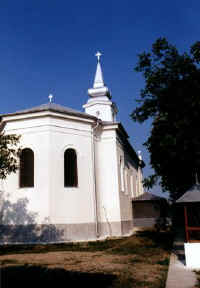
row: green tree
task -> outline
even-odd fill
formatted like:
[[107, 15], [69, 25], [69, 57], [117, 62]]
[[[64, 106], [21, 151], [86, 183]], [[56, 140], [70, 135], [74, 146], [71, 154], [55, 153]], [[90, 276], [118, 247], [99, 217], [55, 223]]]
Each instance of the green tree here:
[[172, 45], [164, 38], [159, 38], [153, 44], [150, 52], [145, 52], [139, 55], [139, 60], [135, 70], [143, 74], [145, 81], [144, 89], [142, 89], [138, 100], [138, 107], [132, 112], [131, 116], [133, 120], [141, 123], [148, 119], [152, 119], [152, 124], [150, 136], [144, 144], [147, 148], [150, 154], [150, 163], [155, 173], [144, 180], [144, 185], [149, 188], [159, 181], [163, 191], [169, 191], [172, 199], [174, 200], [181, 196], [195, 181], [195, 174], [200, 175], [200, 64], [200, 41], [191, 46], [189, 53], [180, 53], [176, 47]]
[[0, 179], [5, 179], [7, 175], [8, 175], [13, 172], [17, 172], [16, 171], [18, 168], [18, 159], [20, 151], [20, 149], [18, 147], [20, 136], [18, 136], [14, 134], [10, 135], [5, 135], [1, 130], [0, 135]]

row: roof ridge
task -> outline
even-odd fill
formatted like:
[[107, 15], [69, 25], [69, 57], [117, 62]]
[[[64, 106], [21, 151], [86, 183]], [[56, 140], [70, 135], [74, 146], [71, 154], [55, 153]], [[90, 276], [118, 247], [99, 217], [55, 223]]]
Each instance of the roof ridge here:
[[23, 110], [19, 110], [15, 112], [12, 113], [2, 114], [2, 116], [11, 116], [23, 114], [34, 113], [44, 111], [54, 111], [59, 113], [68, 114], [85, 117], [85, 118], [96, 119], [96, 117], [88, 114], [84, 112], [79, 111], [56, 103], [48, 102], [34, 107], [25, 109]]

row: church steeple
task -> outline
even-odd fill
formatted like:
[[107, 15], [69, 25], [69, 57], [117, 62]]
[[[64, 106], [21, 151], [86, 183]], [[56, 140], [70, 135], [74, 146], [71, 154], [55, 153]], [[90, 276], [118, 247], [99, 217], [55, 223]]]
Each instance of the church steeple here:
[[93, 88], [97, 88], [104, 87], [104, 84], [103, 75], [100, 62], [100, 58], [102, 54], [99, 52], [97, 52], [95, 56], [97, 57], [97, 67], [94, 81]]
[[100, 61], [100, 57], [103, 55], [99, 52], [98, 51], [95, 55], [97, 58], [97, 65], [96, 72], [94, 80], [93, 88], [88, 89], [88, 93], [90, 97], [94, 97], [105, 96], [109, 98], [111, 98], [111, 95], [108, 88], [105, 86], [103, 78], [103, 74]]
[[103, 76], [100, 60], [100, 58], [102, 54], [98, 51], [95, 56], [97, 57], [97, 64], [96, 73], [94, 79], [93, 88], [88, 89], [88, 94], [90, 98], [88, 100], [87, 104], [83, 105], [83, 108], [85, 108], [85, 112], [89, 114], [97, 117], [103, 121], [110, 121], [115, 122], [116, 119], [117, 109], [116, 105], [110, 100], [111, 98], [111, 94], [108, 88], [108, 87], [105, 86]]

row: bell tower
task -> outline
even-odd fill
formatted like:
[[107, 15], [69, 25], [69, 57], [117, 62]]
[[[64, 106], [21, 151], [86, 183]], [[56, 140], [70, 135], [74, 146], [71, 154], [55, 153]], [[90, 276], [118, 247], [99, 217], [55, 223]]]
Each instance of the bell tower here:
[[98, 118], [103, 121], [115, 122], [116, 120], [116, 115], [118, 111], [116, 106], [114, 102], [111, 101], [111, 94], [109, 90], [105, 85], [104, 83], [102, 70], [100, 61], [101, 53], [97, 52], [95, 56], [97, 57], [97, 65], [96, 72], [94, 80], [93, 88], [88, 89], [88, 94], [90, 98], [89, 98], [87, 102], [83, 107], [85, 109], [85, 113], [89, 114]]

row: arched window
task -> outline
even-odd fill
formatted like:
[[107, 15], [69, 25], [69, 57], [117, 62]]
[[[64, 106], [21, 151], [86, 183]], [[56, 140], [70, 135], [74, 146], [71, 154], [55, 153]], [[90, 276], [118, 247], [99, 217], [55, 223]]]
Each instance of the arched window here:
[[33, 187], [34, 185], [34, 153], [31, 149], [27, 148], [26, 148], [22, 150], [20, 157], [20, 183], [19, 183], [21, 188], [24, 187]]
[[64, 154], [64, 186], [67, 187], [77, 187], [78, 185], [78, 181], [77, 164], [77, 157], [76, 152], [75, 150], [70, 148], [71, 149], [67, 149]]

